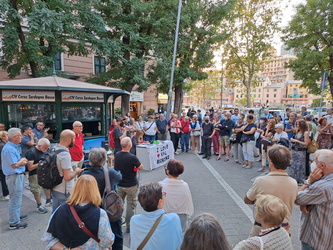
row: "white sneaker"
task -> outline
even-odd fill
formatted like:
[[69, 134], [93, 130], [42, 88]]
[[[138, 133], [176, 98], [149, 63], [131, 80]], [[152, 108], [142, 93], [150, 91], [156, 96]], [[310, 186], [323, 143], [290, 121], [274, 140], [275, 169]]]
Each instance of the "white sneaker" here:
[[9, 201], [9, 195], [5, 196], [1, 199], [4, 201]]
[[179, 155], [179, 153], [177, 152], [173, 153], [176, 155]]

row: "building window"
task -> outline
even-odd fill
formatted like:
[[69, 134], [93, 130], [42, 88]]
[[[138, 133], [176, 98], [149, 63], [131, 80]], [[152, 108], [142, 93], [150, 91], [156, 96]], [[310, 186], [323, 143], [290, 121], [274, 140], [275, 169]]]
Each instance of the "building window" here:
[[254, 94], [255, 99], [256, 98], [256, 94]]
[[55, 62], [54, 60], [55, 66], [55, 70], [60, 71], [62, 70], [62, 65], [61, 54], [59, 51], [55, 56]]
[[267, 89], [267, 92], [269, 92], [269, 89]]
[[258, 96], [260, 99], [260, 94]]
[[236, 95], [236, 98], [238, 98], [238, 95]]
[[274, 92], [277, 92], [277, 89], [274, 89]]
[[105, 57], [103, 57], [95, 56], [94, 59], [94, 74], [100, 74], [105, 72], [106, 70], [106, 61]]
[[269, 94], [267, 94], [267, 98], [269, 98]]
[[276, 97], [276, 94], [274, 94], [274, 97]]

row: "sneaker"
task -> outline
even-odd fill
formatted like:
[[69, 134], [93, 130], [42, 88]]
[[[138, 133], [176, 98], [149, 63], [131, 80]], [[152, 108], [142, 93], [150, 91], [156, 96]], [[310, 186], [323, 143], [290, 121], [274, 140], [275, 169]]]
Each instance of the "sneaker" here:
[[9, 195], [5, 196], [1, 199], [4, 201], [9, 201]]
[[205, 154], [202, 158], [205, 159], [203, 158], [207, 158], [207, 156]]
[[242, 165], [242, 168], [246, 168], [248, 165], [245, 163], [246, 164]]
[[21, 215], [20, 218], [20, 220], [24, 220], [28, 218], [28, 215]]
[[207, 160], [210, 160], [210, 156], [207, 156]]
[[47, 207], [51, 207], [52, 205], [52, 200], [50, 199], [51, 200], [46, 200], [45, 205]]
[[177, 152], [173, 153], [176, 155], [179, 155], [179, 153]]
[[200, 153], [197, 155], [204, 155], [204, 153]]
[[250, 169], [254, 166], [253, 165], [249, 165], [244, 168], [246, 169]]
[[11, 225], [10, 223], [9, 228], [11, 230], [18, 229], [22, 229], [27, 227], [27, 223], [19, 223], [15, 225]]
[[41, 213], [39, 214], [44, 214], [48, 212], [48, 210], [41, 205], [37, 207], [36, 212]]

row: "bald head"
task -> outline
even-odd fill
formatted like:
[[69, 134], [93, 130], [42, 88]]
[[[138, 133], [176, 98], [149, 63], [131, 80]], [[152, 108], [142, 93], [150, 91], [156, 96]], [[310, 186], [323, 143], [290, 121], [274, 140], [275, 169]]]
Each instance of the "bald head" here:
[[59, 144], [66, 147], [72, 147], [75, 139], [75, 134], [72, 130], [66, 129], [67, 130], [63, 130], [60, 135], [60, 139]]
[[131, 138], [127, 137], [125, 137], [121, 140], [121, 144], [122, 150], [130, 150], [131, 146], [132, 148], [132, 143]]

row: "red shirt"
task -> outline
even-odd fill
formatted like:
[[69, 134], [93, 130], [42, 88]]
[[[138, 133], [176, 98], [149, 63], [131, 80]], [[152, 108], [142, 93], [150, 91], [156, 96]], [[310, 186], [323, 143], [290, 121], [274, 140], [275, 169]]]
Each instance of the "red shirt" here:
[[81, 161], [84, 156], [83, 149], [84, 142], [84, 138], [82, 132], [78, 134], [77, 133], [75, 139], [74, 146], [73, 148], [69, 148], [70, 154], [73, 161]]
[[180, 122], [182, 123], [181, 124], [183, 133], [189, 133], [190, 131], [190, 121], [185, 122], [184, 120]]

